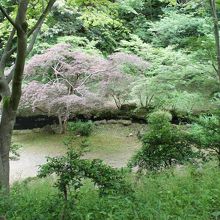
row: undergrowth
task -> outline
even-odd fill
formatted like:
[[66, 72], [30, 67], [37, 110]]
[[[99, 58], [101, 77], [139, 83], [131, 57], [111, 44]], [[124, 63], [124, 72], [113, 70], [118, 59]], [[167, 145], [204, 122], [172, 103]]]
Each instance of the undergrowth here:
[[[159, 219], [163, 220], [168, 219], [186, 219], [184, 220], [195, 219], [203, 220], [212, 219], [219, 219], [220, 215], [220, 174], [219, 169], [212, 164], [207, 164], [203, 167], [197, 168], [193, 167], [177, 168], [174, 172], [173, 170], [163, 171], [157, 174], [151, 173], [136, 180], [133, 176], [129, 176], [129, 180], [132, 184], [135, 191], [133, 196], [127, 195], [100, 195], [97, 188], [89, 181], [83, 186], [74, 201], [69, 198], [67, 207], [68, 219], [81, 220], [111, 220], [136, 220]], [[31, 220], [53, 220], [60, 219], [61, 211], [63, 206], [63, 202], [58, 191], [53, 186], [53, 179], [30, 179], [13, 185], [9, 199], [1, 195], [0, 206], [0, 215], [6, 213], [7, 219], [14, 220], [26, 219]]]

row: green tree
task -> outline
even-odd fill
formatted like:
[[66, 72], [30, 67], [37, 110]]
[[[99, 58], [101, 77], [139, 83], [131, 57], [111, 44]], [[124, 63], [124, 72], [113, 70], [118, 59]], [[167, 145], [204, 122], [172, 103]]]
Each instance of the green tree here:
[[[43, 23], [47, 15], [50, 11], [52, 7], [56, 0], [49, 0], [44, 10], [38, 20], [32, 28], [28, 30], [27, 16], [27, 12], [29, 8], [29, 0], [20, 0], [17, 4], [17, 14], [15, 20], [11, 16], [5, 9], [1, 3], [0, 6], [0, 10], [4, 16], [12, 26], [12, 30], [0, 60], [0, 88], [1, 94], [2, 114], [0, 126], [0, 186], [8, 192], [9, 190], [9, 174], [10, 170], [9, 165], [9, 154], [11, 143], [12, 133], [15, 121], [17, 111], [21, 95], [21, 90], [24, 67], [26, 58], [32, 49], [35, 42], [38, 34]], [[12, 65], [10, 69], [10, 73], [6, 75], [6, 68], [7, 62], [10, 58], [16, 51], [16, 59], [15, 64]], [[9, 85], [10, 81], [12, 85], [10, 89]], [[14, 44], [15, 38], [17, 43]], [[28, 43], [28, 39], [30, 39], [29, 45]]]

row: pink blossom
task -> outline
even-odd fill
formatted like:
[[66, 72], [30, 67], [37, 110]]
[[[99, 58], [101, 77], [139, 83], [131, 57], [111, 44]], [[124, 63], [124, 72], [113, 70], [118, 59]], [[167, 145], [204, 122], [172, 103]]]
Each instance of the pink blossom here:
[[82, 50], [75, 51], [71, 49], [71, 46], [67, 44], [57, 44], [44, 52], [43, 54], [37, 55], [31, 58], [25, 68], [25, 79], [28, 83], [24, 86], [21, 101], [21, 108], [32, 108], [33, 111], [41, 111], [51, 115], [64, 116], [67, 118], [79, 111], [84, 111], [99, 108], [104, 105], [105, 98], [113, 98], [118, 108], [119, 106], [129, 98], [130, 88], [130, 83], [134, 80], [134, 76], [124, 73], [123, 68], [124, 65], [132, 65], [141, 71], [146, 69], [148, 67], [148, 63], [136, 55], [128, 54], [120, 52], [113, 54], [107, 58], [105, 58], [99, 54], [91, 54], [87, 53]]

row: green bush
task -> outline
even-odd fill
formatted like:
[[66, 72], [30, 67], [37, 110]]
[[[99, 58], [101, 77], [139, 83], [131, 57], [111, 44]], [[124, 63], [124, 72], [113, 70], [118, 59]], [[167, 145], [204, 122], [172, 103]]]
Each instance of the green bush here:
[[187, 161], [194, 161], [195, 157], [199, 156], [199, 151], [195, 152], [188, 141], [188, 134], [179, 127], [175, 125], [172, 125], [170, 121], [173, 117], [168, 112], [159, 111], [151, 114], [148, 119], [149, 123], [149, 130], [143, 135], [142, 140], [142, 147], [132, 158], [129, 163], [129, 167], [138, 167], [138, 171], [140, 172], [148, 170], [157, 171], [166, 168], [170, 167], [176, 164], [182, 164]]
[[148, 118], [148, 122], [151, 124], [155, 124], [159, 123], [168, 122], [172, 120], [172, 116], [171, 113], [170, 113], [166, 111], [158, 110], [158, 111], [151, 113]]
[[44, 178], [53, 174], [57, 175], [57, 180], [55, 185], [63, 195], [65, 200], [69, 199], [68, 198], [68, 189], [73, 188], [75, 195], [83, 184], [83, 179], [88, 179], [92, 180], [99, 190], [101, 194], [116, 193], [129, 193], [129, 186], [125, 181], [123, 173], [118, 169], [112, 167], [103, 163], [103, 161], [96, 159], [91, 160], [87, 159], [82, 159], [83, 153], [80, 151], [78, 152], [70, 148], [65, 155], [61, 157], [47, 158], [47, 163], [40, 166], [39, 177]]
[[76, 122], [68, 122], [68, 130], [75, 135], [88, 136], [91, 134], [94, 128], [94, 126], [92, 122], [90, 121], [86, 122], [78, 121]]
[[151, 44], [144, 43], [137, 35], [130, 35], [131, 39], [128, 41], [123, 39], [120, 43], [121, 47], [117, 50], [136, 54], [150, 63], [148, 70], [144, 72], [144, 76], [139, 75], [133, 83], [132, 82], [131, 95], [132, 100], [136, 102], [139, 107], [145, 107], [148, 109], [165, 109], [169, 110], [174, 109], [179, 113], [203, 112], [212, 109], [217, 105], [216, 101], [212, 101], [213, 94], [219, 91], [219, 84], [216, 79], [216, 75], [213, 71], [213, 67], [209, 63], [197, 61], [202, 58], [199, 55], [195, 61], [195, 55], [186, 53], [182, 50], [177, 51], [171, 46], [164, 48], [160, 48], [156, 47]]

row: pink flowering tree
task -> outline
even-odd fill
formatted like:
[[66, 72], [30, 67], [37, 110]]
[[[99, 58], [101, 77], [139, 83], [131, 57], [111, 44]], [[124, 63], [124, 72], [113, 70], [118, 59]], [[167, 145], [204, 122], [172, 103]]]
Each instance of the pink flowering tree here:
[[33, 112], [37, 112], [42, 114], [57, 116], [59, 120], [60, 128], [60, 133], [64, 133], [66, 129], [66, 123], [70, 116], [72, 116], [78, 112], [83, 112], [85, 113], [91, 109], [100, 107], [102, 103], [100, 101], [94, 93], [89, 92], [86, 88], [82, 88], [82, 91], [79, 91], [80, 95], [77, 95], [73, 93], [69, 94], [68, 87], [64, 84], [60, 83], [48, 84], [50, 83], [43, 84], [39, 82], [35, 81], [30, 81], [23, 89], [23, 94], [21, 100], [21, 104], [23, 111], [28, 110], [29, 112], [31, 106]]
[[[130, 97], [132, 86], [132, 84], [140, 74], [141, 74], [149, 67], [148, 63], [141, 58], [135, 55], [122, 52], [118, 52], [113, 54], [108, 57], [108, 65], [107, 70], [110, 69], [112, 70], [111, 71], [106, 71], [103, 79], [101, 83], [102, 84], [101, 88], [103, 93], [106, 97], [112, 97], [118, 109], [121, 109], [122, 105], [132, 97]], [[112, 69], [111, 68], [111, 67], [116, 67]]]
[[82, 50], [72, 50], [71, 46], [67, 44], [58, 44], [47, 50], [43, 54], [37, 55], [30, 59], [25, 68], [25, 74], [24, 76], [27, 83], [24, 87], [21, 102], [20, 109], [30, 109], [49, 115], [58, 116], [61, 128], [61, 132], [65, 132], [65, 125], [68, 119], [78, 112], [85, 113], [103, 107], [106, 99], [112, 97], [117, 107], [120, 108], [123, 103], [128, 99], [130, 91], [130, 85], [134, 78], [132, 75], [125, 73], [124, 69], [126, 65], [135, 65], [138, 70], [142, 71], [147, 68], [147, 63], [137, 56], [123, 53], [116, 53], [106, 58], [99, 54], [95, 53], [88, 53]]

